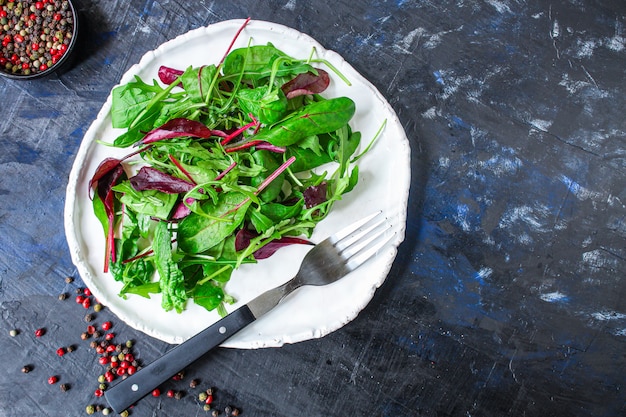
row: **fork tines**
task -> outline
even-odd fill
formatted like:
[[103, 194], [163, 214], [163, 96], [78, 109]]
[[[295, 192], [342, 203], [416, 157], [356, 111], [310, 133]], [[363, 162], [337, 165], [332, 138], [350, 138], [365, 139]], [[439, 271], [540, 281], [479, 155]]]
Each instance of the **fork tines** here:
[[388, 222], [386, 218], [377, 218], [381, 215], [382, 211], [378, 211], [348, 226], [337, 233], [330, 239], [332, 244], [337, 250], [342, 258], [346, 261], [346, 265], [350, 270], [354, 270], [376, 254], [391, 238], [393, 234], [385, 237], [386, 232], [392, 227]]

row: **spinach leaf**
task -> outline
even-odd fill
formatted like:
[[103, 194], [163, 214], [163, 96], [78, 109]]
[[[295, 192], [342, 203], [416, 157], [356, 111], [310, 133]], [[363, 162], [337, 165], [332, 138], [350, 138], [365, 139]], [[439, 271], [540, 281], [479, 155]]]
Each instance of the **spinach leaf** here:
[[268, 124], [272, 124], [281, 120], [287, 111], [288, 101], [285, 95], [281, 89], [272, 89], [268, 86], [264, 85], [253, 89], [239, 89], [237, 96], [238, 103], [244, 114], [253, 114], [261, 123]]
[[203, 203], [202, 208], [206, 215], [202, 215], [197, 213], [193, 213], [183, 219], [178, 226], [178, 247], [183, 251], [189, 253], [201, 253], [217, 245], [236, 230], [245, 218], [246, 210], [250, 203], [246, 196], [238, 192], [224, 192], [219, 195], [216, 205], [209, 201]]
[[273, 73], [278, 77], [294, 76], [301, 73], [316, 72], [313, 67], [302, 60], [297, 60], [292, 58], [269, 43], [268, 44], [236, 49], [230, 52], [223, 63], [222, 71], [225, 76], [231, 76], [243, 73], [243, 80], [255, 82], [270, 77]]
[[303, 107], [301, 110], [284, 121], [274, 126], [262, 129], [255, 137], [256, 140], [261, 140], [269, 142], [277, 146], [290, 146], [310, 136], [331, 132], [341, 128], [349, 122], [355, 112], [355, 104], [350, 98], [344, 97], [338, 97], [330, 99], [314, 102]]
[[165, 311], [169, 311], [173, 309], [180, 313], [184, 309], [187, 298], [184, 286], [184, 276], [173, 258], [171, 241], [172, 237], [166, 222], [158, 222], [155, 228], [153, 247], [156, 266], [159, 276], [160, 289], [162, 294], [162, 306]]

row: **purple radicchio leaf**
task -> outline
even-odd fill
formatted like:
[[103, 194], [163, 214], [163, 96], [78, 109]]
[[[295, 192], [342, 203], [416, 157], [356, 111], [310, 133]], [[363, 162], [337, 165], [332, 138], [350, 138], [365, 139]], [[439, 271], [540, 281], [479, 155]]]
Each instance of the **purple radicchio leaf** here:
[[209, 138], [215, 133], [201, 122], [183, 118], [175, 118], [158, 127], [147, 133], [143, 139], [139, 143], [147, 144], [166, 139], [181, 137]]
[[130, 182], [133, 188], [138, 191], [151, 190], [156, 190], [170, 194], [175, 194], [184, 193], [191, 190], [196, 186], [192, 183], [170, 175], [151, 167], [142, 167], [135, 177], [130, 178]]
[[330, 78], [327, 72], [321, 69], [316, 69], [318, 76], [311, 72], [303, 73], [298, 75], [293, 79], [283, 85], [281, 88], [286, 97], [289, 99], [302, 95], [311, 94], [318, 94], [324, 91], [328, 86], [330, 82]]
[[311, 186], [304, 190], [303, 194], [306, 208], [310, 208], [319, 205], [327, 200], [327, 182], [324, 181], [317, 186]]
[[[253, 253], [254, 258], [258, 260], [268, 258], [274, 254], [279, 249], [285, 246], [296, 244], [300, 244], [313, 245], [313, 243], [305, 239], [291, 236], [284, 236], [268, 243]], [[252, 239], [258, 236], [256, 233], [244, 228], [237, 232], [235, 239], [235, 250], [240, 251], [247, 248], [249, 246]]]
[[[170, 67], [160, 66], [158, 70], [158, 76], [161, 81], [162, 82], [167, 85], [171, 84], [178, 79], [178, 77], [184, 73], [184, 71], [175, 69]], [[183, 84], [178, 84], [181, 85]]]

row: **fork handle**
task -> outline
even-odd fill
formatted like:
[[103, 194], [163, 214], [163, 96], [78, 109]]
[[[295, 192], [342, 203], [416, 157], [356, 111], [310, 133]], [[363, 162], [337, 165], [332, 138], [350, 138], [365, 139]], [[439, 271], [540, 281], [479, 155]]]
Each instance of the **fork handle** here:
[[120, 413], [135, 403], [171, 377], [188, 366], [207, 352], [218, 345], [255, 320], [254, 316], [248, 307], [244, 305], [205, 329], [188, 340], [176, 346], [157, 359], [133, 374], [105, 391], [105, 396], [109, 404], [115, 412]]

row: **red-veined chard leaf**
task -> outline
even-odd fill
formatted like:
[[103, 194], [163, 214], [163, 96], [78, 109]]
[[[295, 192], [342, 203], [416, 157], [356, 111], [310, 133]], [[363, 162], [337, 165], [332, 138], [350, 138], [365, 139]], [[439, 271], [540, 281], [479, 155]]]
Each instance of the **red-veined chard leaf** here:
[[184, 118], [176, 118], [147, 133], [140, 143], [147, 144], [170, 138], [185, 137], [208, 138], [214, 134], [212, 130], [202, 123], [200, 122]]
[[108, 272], [109, 268], [109, 262], [116, 262], [116, 255], [114, 237], [115, 211], [115, 202], [113, 188], [116, 184], [125, 174], [123, 167], [120, 160], [112, 158], [107, 158], [100, 164], [90, 182], [90, 188], [96, 187], [96, 194], [93, 198], [100, 200], [106, 216], [106, 240], [105, 249], [104, 272]]
[[298, 96], [310, 94], [318, 94], [326, 90], [330, 83], [330, 78], [328, 73], [321, 69], [316, 69], [317, 75], [312, 72], [303, 73], [298, 75], [293, 79], [283, 85], [281, 88], [287, 99], [291, 99]]
[[180, 76], [184, 73], [184, 71], [165, 66], [160, 66], [158, 70], [158, 76], [161, 81], [165, 84], [169, 85], [178, 80]]
[[[256, 250], [253, 254], [254, 258], [258, 260], [268, 258], [274, 254], [279, 249], [285, 246], [296, 244], [300, 244], [313, 245], [313, 243], [305, 239], [291, 236], [284, 236], [273, 240]], [[246, 228], [243, 228], [236, 233], [235, 244], [235, 250], [240, 251], [245, 249], [250, 245], [251, 240], [259, 236], [258, 234]]]
[[196, 186], [190, 182], [173, 176], [151, 167], [147, 166], [141, 168], [139, 172], [134, 176], [130, 178], [130, 182], [134, 189], [138, 191], [155, 190], [170, 194], [176, 194], [185, 193], [193, 189]]
[[319, 205], [327, 200], [327, 182], [324, 181], [318, 185], [314, 186], [310, 186], [304, 190], [303, 194], [306, 208], [310, 208]]

